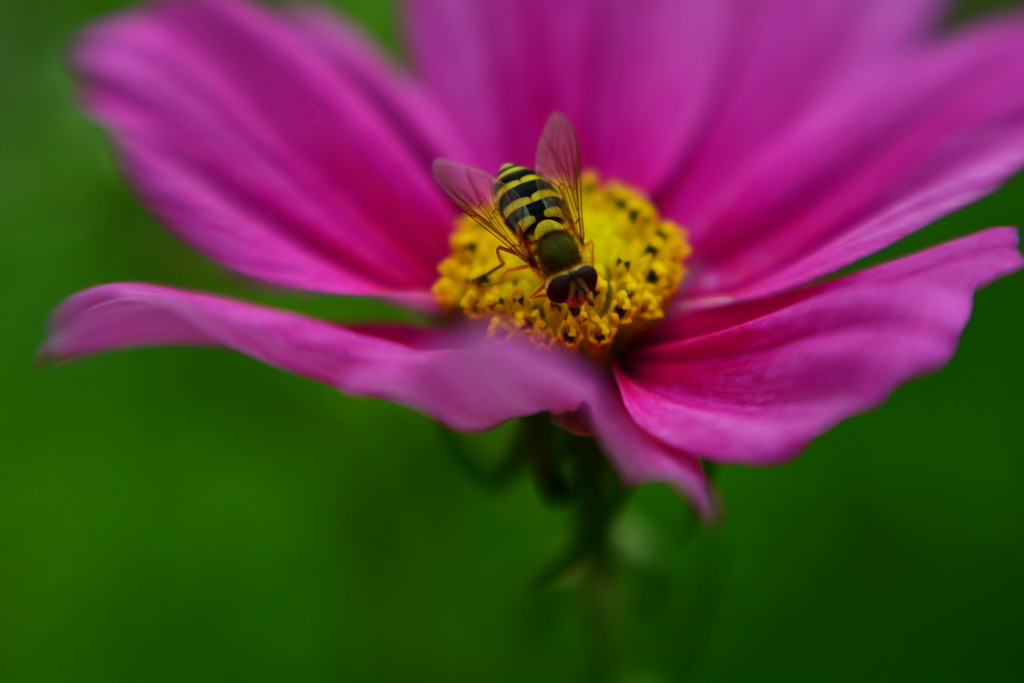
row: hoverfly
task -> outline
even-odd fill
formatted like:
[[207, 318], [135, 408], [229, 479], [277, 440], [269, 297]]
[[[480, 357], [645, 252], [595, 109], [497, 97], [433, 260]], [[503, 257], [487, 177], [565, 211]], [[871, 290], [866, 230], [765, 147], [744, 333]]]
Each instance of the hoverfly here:
[[[535, 170], [507, 163], [500, 167], [497, 178], [480, 170], [446, 159], [435, 160], [432, 173], [439, 185], [461, 209], [501, 242], [496, 251], [498, 265], [473, 280], [484, 284], [497, 269], [506, 268], [498, 282], [508, 273], [528, 268], [539, 276], [542, 283], [531, 295], [535, 298], [546, 296], [552, 303], [567, 304], [574, 315], [595, 290], [598, 275], [593, 266], [593, 242], [586, 243], [581, 208], [580, 162], [577, 139], [568, 118], [556, 112], [548, 119], [537, 146]], [[502, 254], [515, 255], [524, 265], [508, 268]]]

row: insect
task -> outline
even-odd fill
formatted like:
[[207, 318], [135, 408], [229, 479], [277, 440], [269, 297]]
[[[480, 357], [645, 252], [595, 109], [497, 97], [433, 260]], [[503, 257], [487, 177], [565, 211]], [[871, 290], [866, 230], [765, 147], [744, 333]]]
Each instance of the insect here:
[[[535, 298], [546, 296], [553, 303], [566, 304], [575, 315], [597, 287], [597, 273], [593, 266], [593, 242], [586, 243], [581, 208], [580, 162], [576, 136], [567, 118], [556, 111], [548, 120], [537, 145], [535, 170], [507, 163], [500, 167], [497, 178], [480, 170], [446, 159], [435, 160], [432, 173], [439, 185], [459, 207], [502, 243], [495, 251], [499, 264], [473, 281], [487, 283], [490, 275], [504, 267], [499, 283], [507, 273], [529, 268], [539, 276], [543, 283], [530, 295]], [[514, 267], [506, 267], [504, 253], [518, 258], [524, 264]]]

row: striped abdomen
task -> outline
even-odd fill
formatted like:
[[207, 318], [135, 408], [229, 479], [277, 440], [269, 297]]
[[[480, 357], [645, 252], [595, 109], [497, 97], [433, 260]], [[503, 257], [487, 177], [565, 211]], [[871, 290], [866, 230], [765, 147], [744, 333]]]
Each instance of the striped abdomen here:
[[564, 203], [558, 191], [551, 183], [528, 168], [505, 163], [501, 168], [494, 184], [495, 201], [508, 227], [515, 233], [527, 240], [535, 241], [552, 232], [565, 229], [566, 212]]

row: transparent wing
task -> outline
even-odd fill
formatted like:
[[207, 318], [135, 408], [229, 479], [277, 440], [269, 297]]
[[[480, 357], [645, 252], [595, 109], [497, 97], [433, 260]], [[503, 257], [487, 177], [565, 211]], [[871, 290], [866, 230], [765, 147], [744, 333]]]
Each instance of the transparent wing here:
[[494, 203], [494, 177], [478, 169], [447, 159], [438, 159], [433, 162], [432, 169], [433, 175], [437, 183], [462, 211], [471, 217], [525, 262], [529, 262], [529, 255], [517, 235], [511, 232]]
[[538, 173], [552, 181], [558, 188], [569, 207], [577, 235], [581, 242], [585, 241], [584, 228], [582, 218], [579, 150], [576, 135], [569, 120], [559, 112], [554, 112], [549, 118], [538, 142], [535, 165]]

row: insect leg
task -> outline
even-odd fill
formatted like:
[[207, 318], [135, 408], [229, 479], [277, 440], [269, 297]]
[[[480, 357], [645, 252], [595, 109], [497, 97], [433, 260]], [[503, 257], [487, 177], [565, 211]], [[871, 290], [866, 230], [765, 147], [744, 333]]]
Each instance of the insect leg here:
[[[486, 282], [490, 275], [496, 271], [506, 266], [502, 256], [502, 252], [509, 254], [518, 258], [518, 254], [506, 247], [502, 246], [498, 246], [495, 253], [498, 260], [499, 264], [485, 273], [472, 279], [474, 283], [482, 284]], [[530, 267], [526, 263], [524, 265], [508, 269], [502, 275], [500, 279], [492, 284], [496, 284], [501, 281], [508, 272], [512, 272]]]
[[494, 284], [497, 284], [503, 281], [506, 275], [510, 273], [530, 268], [530, 266], [526, 264], [519, 266], [506, 269], [499, 278]]
[[591, 240], [584, 245], [583, 250], [583, 257], [582, 261], [589, 264], [589, 265], [593, 266], [593, 258], [594, 242]]

